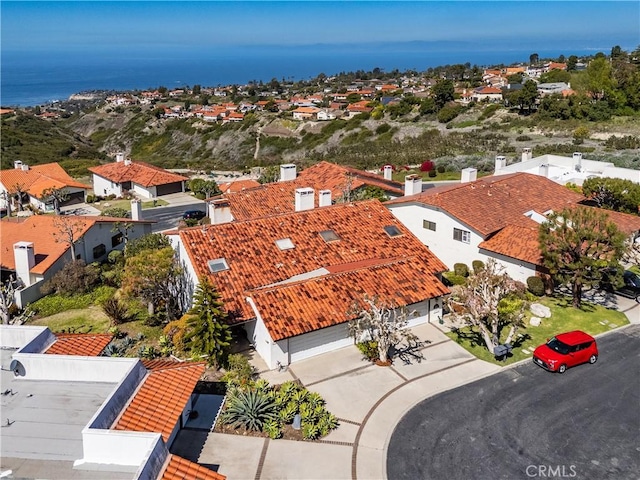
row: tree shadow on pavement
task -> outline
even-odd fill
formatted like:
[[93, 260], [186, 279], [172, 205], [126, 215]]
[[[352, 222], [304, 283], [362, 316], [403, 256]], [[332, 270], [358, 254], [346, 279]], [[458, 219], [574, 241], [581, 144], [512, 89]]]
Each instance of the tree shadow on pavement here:
[[423, 341], [418, 340], [408, 341], [407, 345], [401, 345], [397, 347], [392, 347], [391, 352], [391, 358], [398, 358], [406, 365], [411, 365], [413, 362], [420, 363], [425, 359], [424, 355], [421, 350], [432, 341], [427, 340]]

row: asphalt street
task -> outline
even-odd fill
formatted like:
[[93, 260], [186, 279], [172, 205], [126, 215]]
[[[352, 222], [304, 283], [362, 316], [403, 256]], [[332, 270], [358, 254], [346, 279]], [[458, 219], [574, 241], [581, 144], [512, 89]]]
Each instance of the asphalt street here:
[[182, 218], [183, 213], [188, 210], [201, 210], [206, 212], [206, 205], [201, 200], [194, 200], [194, 203], [174, 206], [167, 206], [145, 209], [141, 212], [144, 220], [151, 220], [156, 222], [152, 227], [152, 232], [158, 232], [178, 227], [179, 222]]
[[462, 479], [466, 480], [550, 478], [597, 479], [640, 479], [640, 326], [635, 325], [597, 339], [601, 357], [595, 365], [586, 364], [570, 369], [563, 375], [547, 372], [530, 362], [428, 399], [411, 409], [395, 428], [388, 448], [387, 475], [389, 479]]

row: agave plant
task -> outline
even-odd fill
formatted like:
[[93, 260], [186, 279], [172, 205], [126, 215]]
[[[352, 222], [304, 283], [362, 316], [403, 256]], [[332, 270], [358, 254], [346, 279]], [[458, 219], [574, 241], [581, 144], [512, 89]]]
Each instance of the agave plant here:
[[279, 418], [283, 423], [290, 424], [293, 422], [295, 416], [298, 412], [298, 407], [294, 402], [290, 402], [280, 409], [279, 414]]
[[276, 439], [281, 438], [283, 434], [282, 429], [280, 423], [276, 420], [269, 420], [264, 423], [263, 427], [263, 431], [272, 439]]
[[271, 391], [271, 387], [268, 381], [264, 379], [260, 379], [255, 382], [254, 386], [256, 390], [263, 391], [261, 392], [267, 393]]
[[306, 423], [302, 425], [302, 435], [305, 440], [316, 440], [320, 435], [320, 430], [316, 424], [312, 423]]
[[300, 389], [293, 393], [291, 399], [300, 406], [301, 405], [306, 401], [309, 394], [308, 390], [304, 389]]
[[299, 407], [299, 412], [301, 416], [302, 421], [305, 422], [315, 423], [316, 417], [314, 409], [307, 403], [302, 403]]
[[292, 381], [287, 381], [280, 385], [280, 387], [278, 391], [278, 395], [282, 395], [286, 400], [285, 404], [290, 400], [294, 393], [300, 389], [299, 385]]
[[306, 402], [310, 404], [311, 407], [315, 409], [316, 407], [320, 406], [324, 406], [325, 402], [321, 395], [319, 393], [315, 392], [310, 392], [306, 400]]
[[326, 433], [323, 434], [324, 437], [329, 431], [333, 430], [338, 427], [339, 423], [337, 419], [334, 415], [330, 413], [325, 411], [323, 415], [319, 417], [317, 424], [321, 430], [326, 430]]
[[270, 396], [261, 391], [253, 389], [249, 391], [239, 391], [227, 401], [226, 409], [221, 417], [223, 423], [237, 427], [241, 426], [254, 431], [261, 431], [265, 423], [276, 418], [275, 406], [273, 401]]

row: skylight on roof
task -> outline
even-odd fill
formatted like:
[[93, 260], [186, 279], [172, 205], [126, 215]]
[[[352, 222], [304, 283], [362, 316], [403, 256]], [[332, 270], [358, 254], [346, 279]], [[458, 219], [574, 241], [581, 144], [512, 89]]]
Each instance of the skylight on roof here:
[[319, 232], [324, 241], [328, 243], [330, 242], [339, 241], [340, 237], [332, 230], [327, 230]]
[[286, 250], [295, 248], [295, 246], [290, 238], [282, 238], [284, 239], [279, 239], [275, 241], [276, 244], [280, 250]]
[[229, 270], [229, 266], [224, 258], [218, 258], [220, 259], [209, 260], [208, 263], [209, 270], [213, 273], [217, 273], [222, 271]]
[[398, 228], [394, 225], [389, 225], [383, 227], [385, 231], [389, 237], [394, 237], [402, 235], [402, 234]]

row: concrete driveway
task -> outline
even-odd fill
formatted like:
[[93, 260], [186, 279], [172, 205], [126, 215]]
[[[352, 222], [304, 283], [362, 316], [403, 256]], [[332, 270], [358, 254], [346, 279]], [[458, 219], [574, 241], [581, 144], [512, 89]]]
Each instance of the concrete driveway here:
[[[319, 442], [306, 442], [278, 440], [185, 430], [180, 433], [172, 448], [173, 452], [213, 468], [230, 479], [380, 479], [386, 477], [386, 449], [395, 426], [409, 409], [422, 400], [442, 391], [479, 379], [499, 371], [500, 367], [477, 359], [449, 339], [434, 325], [427, 324], [412, 329], [423, 343], [415, 352], [404, 354], [405, 361], [396, 358], [392, 367], [379, 367], [363, 360], [359, 351], [353, 346], [302, 361], [288, 368], [287, 372], [267, 371], [263, 363], [261, 376], [273, 383], [281, 383], [290, 379], [299, 379], [309, 390], [319, 392], [326, 401], [328, 409], [340, 419], [340, 425], [337, 429]], [[254, 358], [252, 362], [260, 368], [260, 358]]]

